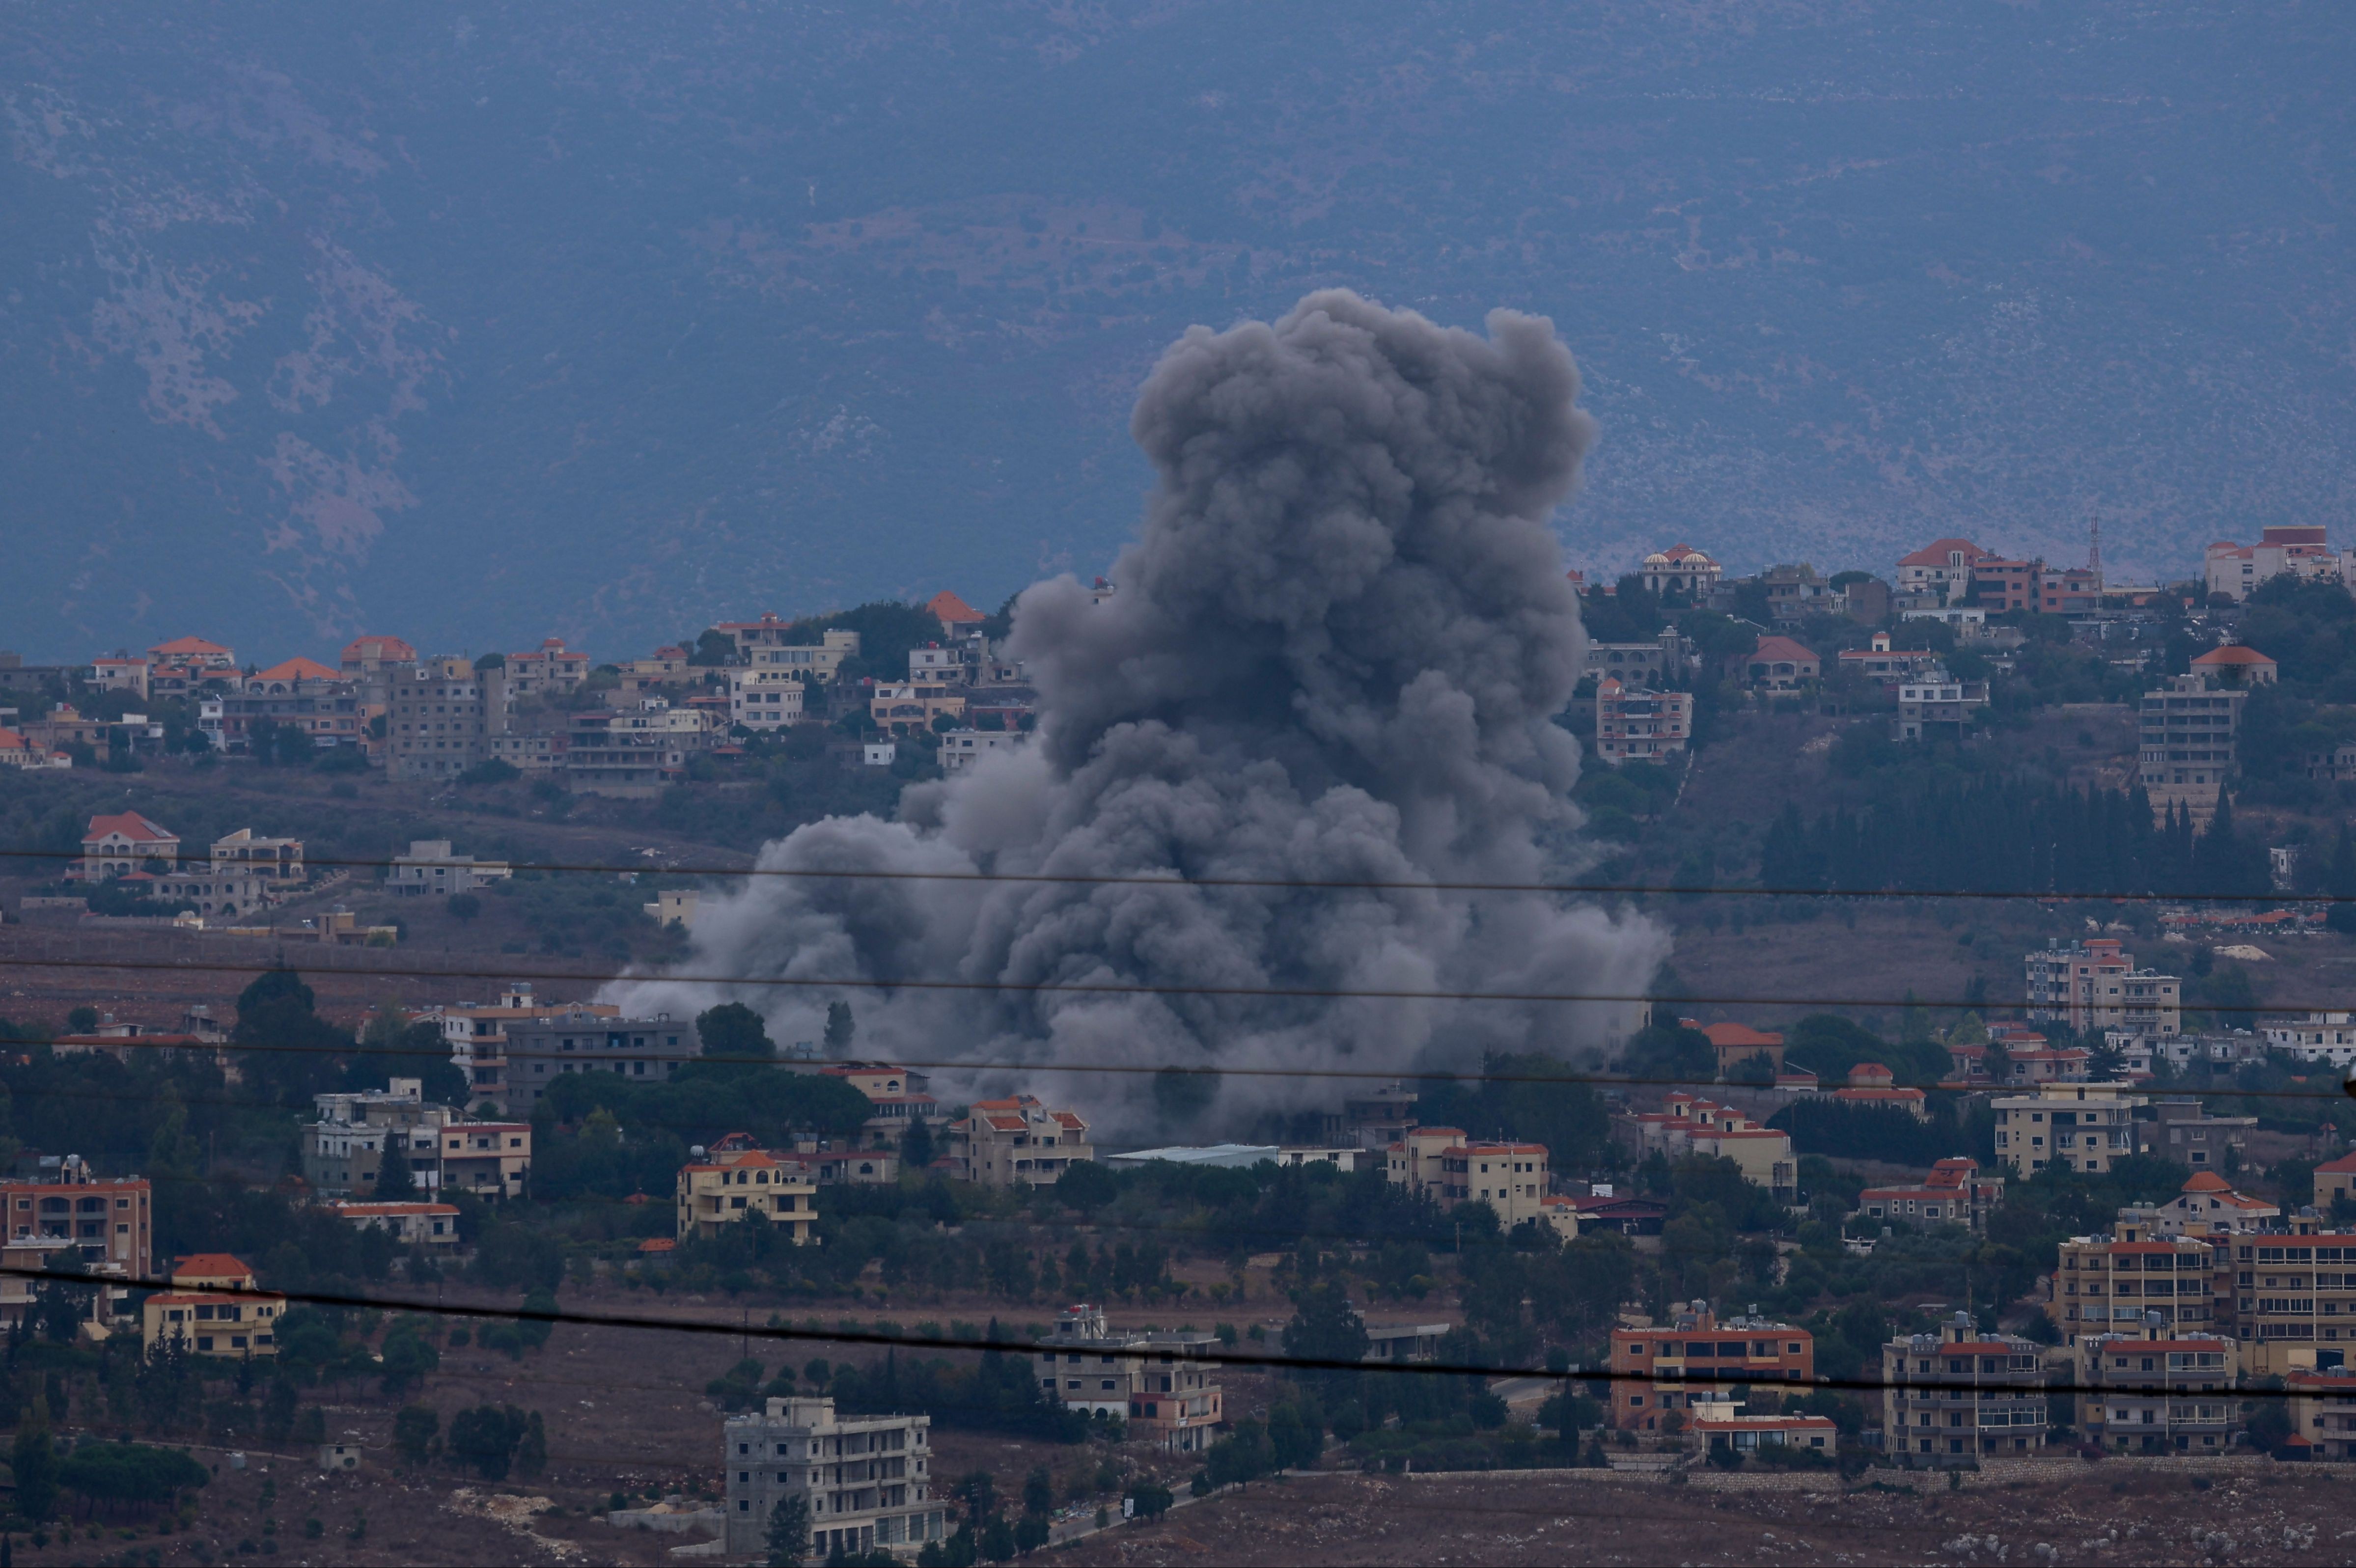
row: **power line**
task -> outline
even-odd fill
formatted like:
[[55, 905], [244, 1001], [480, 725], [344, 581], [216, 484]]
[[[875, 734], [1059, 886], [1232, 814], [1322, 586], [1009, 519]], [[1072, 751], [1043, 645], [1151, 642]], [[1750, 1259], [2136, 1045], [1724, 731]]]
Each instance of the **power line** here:
[[[1069, 886], [1132, 886], [1141, 888], [1497, 893], [1644, 897], [1662, 895], [1859, 899], [1944, 899], [2052, 902], [2214, 902], [2334, 905], [2356, 901], [2356, 895], [2287, 892], [2254, 898], [2247, 894], [2172, 891], [1983, 890], [1915, 890], [1881, 888], [1646, 884], [1637, 882], [1522, 881], [1370, 879], [1314, 879], [1159, 874], [1100, 874], [961, 870], [820, 869], [805, 868], [505, 861], [512, 871], [549, 874], [647, 875]], [[398, 865], [476, 869], [479, 861], [305, 857], [305, 866], [347, 869], [387, 869]], [[0, 848], [0, 859], [80, 861], [81, 851]]]
[[[469, 1306], [315, 1290], [206, 1285], [204, 1292], [241, 1298], [455, 1317], [677, 1332], [720, 1338], [788, 1343], [836, 1343], [907, 1349], [911, 1341], [901, 1336], [868, 1330], [810, 1330], [782, 1324], [755, 1326], [701, 1319], [669, 1319], [634, 1314], [541, 1308]], [[1374, 1362], [1276, 1352], [1197, 1348], [1186, 1351], [1187, 1360], [1243, 1369], [1371, 1372], [1443, 1377], [1534, 1378], [1558, 1383], [1637, 1383], [1650, 1386], [1669, 1381], [1654, 1372], [1593, 1369], [1573, 1372], [1518, 1365], [1486, 1366], [1454, 1362]], [[2057, 1392], [2046, 1383], [1972, 1381], [1949, 1384], [1933, 1374], [1921, 1381], [1828, 1377], [1795, 1380], [1732, 1374], [1706, 1379], [1689, 1375], [1674, 1381], [1682, 1387], [1743, 1384], [1788, 1391], [1883, 1392], [1895, 1389], [1993, 1390], [2028, 1393]], [[168, 1277], [65, 1275], [36, 1267], [0, 1264], [0, 1275], [102, 1287], [114, 1285], [165, 1292], [177, 1288]], [[936, 1349], [1033, 1356], [1056, 1344], [1052, 1339], [1036, 1341], [958, 1336], [923, 1341]], [[2228, 1390], [2239, 1397], [2291, 1397], [2293, 1390]], [[1722, 1324], [1708, 1336], [1728, 1337], [1738, 1330]]]
[[[744, 976], [591, 970], [563, 971], [493, 968], [385, 966], [361, 968], [314, 964], [307, 971], [316, 976], [381, 976], [398, 978], [659, 983], [776, 987], [802, 990], [988, 992], [1028, 995], [1191, 996], [1293, 1000], [1360, 1000], [1537, 1004], [1649, 1004], [1663, 1006], [1791, 1007], [1881, 1010], [1912, 1008], [1976, 1011], [2029, 1006], [2027, 999], [1984, 998], [1952, 1001], [1916, 997], [1883, 998], [1685, 995], [1662, 996], [1645, 992], [1515, 992], [1189, 985], [1121, 981], [1039, 981]], [[277, 958], [266, 962], [232, 960], [180, 962], [0, 957], [0, 967], [86, 971], [220, 973], [301, 972], [286, 962], [283, 947]], [[2343, 998], [2324, 1003], [2275, 1001], [2256, 1009], [2228, 1008], [2224, 1011], [2319, 1012], [2344, 1007]]]
[[[885, 1066], [930, 1071], [999, 1071], [1154, 1076], [1175, 1071], [1194, 1076], [1362, 1081], [1376, 1079], [1427, 1083], [1575, 1084], [1594, 1087], [1660, 1087], [1760, 1092], [1772, 1087], [1694, 1076], [1665, 1076], [1609, 1072], [1454, 1072], [1437, 1069], [1262, 1068], [1213, 1064], [988, 1061], [923, 1059], [894, 1055]], [[317, 1055], [394, 1063], [453, 1061], [451, 1054], [402, 1047], [220, 1042], [195, 1045], [134, 1036], [94, 1040], [88, 1037], [0, 1038], [0, 1052], [9, 1046], [73, 1046], [75, 1054], [112, 1055], [119, 1051]], [[2333, 1103], [2354, 1088], [2326, 1074], [2331, 1087], [2309, 1091], [2221, 1086], [2133, 1085], [2127, 1092], [2155, 1095], [2324, 1101]], [[675, 1068], [701, 1063], [784, 1068], [872, 1065], [874, 1058], [783, 1058], [724, 1053], [701, 1053], [674, 1061]], [[2035, 1091], [2043, 1084], [1977, 1084], [1936, 1081], [1883, 1086], [1960, 1094]], [[252, 1108], [249, 1100], [195, 1101], [183, 1097], [183, 1103]], [[605, 1069], [583, 1063], [579, 1072], [559, 1076], [594, 1079]], [[138, 1095], [83, 1095], [87, 1098], [135, 1100], [161, 1098], [158, 1091]], [[635, 1088], [660, 1087], [665, 1082], [626, 1079]], [[652, 1126], [702, 1125], [640, 1118]], [[71, 1097], [64, 1091], [33, 1090], [33, 1094]], [[590, 1019], [583, 1027], [591, 1033], [605, 1020]], [[2092, 1086], [2054, 1080], [2054, 1087]]]

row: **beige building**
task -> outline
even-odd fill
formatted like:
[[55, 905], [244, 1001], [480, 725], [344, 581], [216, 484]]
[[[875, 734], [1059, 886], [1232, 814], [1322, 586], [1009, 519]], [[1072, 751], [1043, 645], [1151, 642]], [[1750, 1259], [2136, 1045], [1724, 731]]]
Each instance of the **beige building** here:
[[2320, 1369], [2309, 1368], [2287, 1373], [2284, 1381], [2290, 1397], [2290, 1413], [2294, 1430], [2289, 1445], [2295, 1453], [2302, 1447], [2315, 1458], [2336, 1461], [2356, 1460], [2356, 1371], [2344, 1364]]
[[1658, 762], [1687, 751], [1692, 735], [1694, 698], [1688, 691], [1633, 689], [1617, 678], [1605, 677], [1597, 688], [1596, 756], [1612, 766], [1630, 760]]
[[1796, 1159], [1788, 1133], [1759, 1125], [1740, 1111], [1681, 1091], [1665, 1096], [1663, 1111], [1620, 1115], [1613, 1120], [1612, 1136], [1639, 1158], [1656, 1150], [1671, 1160], [1696, 1155], [1733, 1159], [1747, 1180], [1789, 1200], [1796, 1195]]
[[764, 1221], [787, 1232], [795, 1245], [809, 1244], [815, 1216], [816, 1182], [765, 1150], [746, 1149], [716, 1154], [712, 1158], [684, 1166], [679, 1173], [676, 1192], [676, 1232], [679, 1239], [716, 1236], [723, 1225], [749, 1220]]
[[1888, 1451], [1915, 1464], [1960, 1464], [1995, 1456], [2027, 1456], [2043, 1452], [2048, 1430], [2047, 1380], [2037, 1343], [2019, 1336], [1980, 1333], [1967, 1314], [1958, 1312], [1934, 1334], [1913, 1335], [1885, 1343], [1882, 1357], [1883, 1429]]
[[934, 1492], [927, 1415], [892, 1414], [839, 1417], [831, 1398], [770, 1398], [762, 1413], [729, 1417], [723, 1424], [726, 1560], [738, 1563], [763, 1560], [771, 1511], [785, 1498], [799, 1496], [807, 1506], [810, 1537], [806, 1561], [825, 1561], [884, 1552], [911, 1559], [926, 1544], [943, 1541], [958, 1522]]
[[2212, 1333], [2187, 1333], [2155, 1319], [2136, 1329], [2086, 1336], [2079, 1339], [2079, 1423], [2088, 1440], [2113, 1451], [2159, 1454], [2221, 1455], [2229, 1451], [2240, 1422], [2235, 1389], [2240, 1368], [2239, 1346], [2233, 1339]]
[[386, 673], [386, 753], [389, 776], [397, 779], [447, 778], [488, 759], [490, 737], [503, 730], [507, 702], [505, 672], [495, 667], [478, 673], [465, 657], [441, 656], [391, 668]]
[[876, 685], [870, 701], [870, 716], [880, 730], [893, 734], [930, 730], [937, 718], [960, 718], [965, 714], [968, 699], [961, 690], [937, 681]]
[[2139, 779], [2157, 815], [2164, 816], [2172, 806], [2182, 805], [2192, 816], [2196, 827], [2205, 827], [2214, 813], [2216, 803], [2234, 767], [2240, 720], [2249, 690], [2218, 687], [2203, 673], [2170, 677], [2163, 688], [2143, 694], [2138, 715]]
[[1093, 1161], [1097, 1153], [1087, 1140], [1087, 1124], [1073, 1110], [1051, 1110], [1033, 1095], [1022, 1094], [1011, 1098], [976, 1102], [966, 1117], [948, 1125], [947, 1140], [953, 1168], [966, 1179], [991, 1187], [1054, 1185], [1072, 1164]]
[[1524, 1221], [1547, 1218], [1542, 1203], [1548, 1191], [1548, 1152], [1544, 1145], [1468, 1140], [1461, 1129], [1446, 1127], [1415, 1127], [1387, 1151], [1386, 1171], [1388, 1181], [1430, 1198], [1445, 1211], [1466, 1202], [1486, 1202], [1495, 1211], [1502, 1226], [1508, 1229]]
[[481, 1198], [522, 1197], [529, 1180], [531, 1154], [531, 1127], [529, 1122], [454, 1122], [442, 1128], [438, 1189], [445, 1192], [466, 1192]]
[[1996, 1157], [2016, 1176], [2028, 1177], [2056, 1160], [2069, 1168], [2092, 1173], [2106, 1171], [2120, 1158], [2139, 1152], [2138, 1131], [2132, 1114], [2147, 1103], [2143, 1097], [2130, 1094], [2125, 1083], [2044, 1084], [2031, 1094], [1996, 1097]]
[[734, 668], [728, 671], [731, 724], [757, 731], [787, 728], [802, 721], [807, 689], [800, 674], [789, 670], [761, 667]]
[[2117, 939], [2097, 938], [2062, 946], [2056, 938], [2046, 950], [2033, 950], [2025, 956], [2028, 1015], [2030, 1019], [2067, 1022], [2074, 1029], [2119, 1029], [2150, 1036], [2174, 1037], [2181, 1032], [2181, 979], [2147, 968], [2138, 969]]
[[1083, 1303], [1063, 1310], [1053, 1339], [1036, 1352], [1042, 1393], [1079, 1413], [1108, 1415], [1126, 1422], [1130, 1435], [1171, 1453], [1195, 1453], [1207, 1446], [1225, 1416], [1216, 1363], [1203, 1360], [1219, 1343], [1215, 1334], [1189, 1331], [1115, 1330], [1108, 1327], [1103, 1308]]
[[2076, 1346], [2086, 1335], [2137, 1333], [2153, 1319], [2173, 1333], [2223, 1332], [2231, 1321], [2230, 1278], [2229, 1240], [2204, 1234], [2163, 1233], [2148, 1211], [2124, 1211], [2109, 1233], [2072, 1238], [2062, 1243], [2046, 1313], [2068, 1345]]
[[274, 1357], [278, 1352], [276, 1328], [286, 1308], [285, 1297], [258, 1290], [252, 1269], [229, 1254], [198, 1254], [175, 1262], [170, 1272], [171, 1288], [148, 1297], [142, 1308], [142, 1345], [149, 1352], [166, 1341], [176, 1341], [189, 1353], [242, 1359]]

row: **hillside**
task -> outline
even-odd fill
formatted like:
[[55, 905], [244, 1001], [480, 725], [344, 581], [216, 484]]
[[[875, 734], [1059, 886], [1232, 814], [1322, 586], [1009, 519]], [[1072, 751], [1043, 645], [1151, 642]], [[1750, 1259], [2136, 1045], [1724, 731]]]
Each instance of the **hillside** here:
[[369, 628], [475, 649], [558, 632], [603, 652], [648, 646], [724, 612], [796, 609], [951, 586], [986, 604], [1044, 571], [1098, 568], [1129, 529], [1145, 476], [1125, 433], [1129, 398], [1154, 355], [1188, 324], [1280, 310], [1310, 285], [1341, 283], [1462, 323], [1501, 303], [1551, 313], [1581, 358], [1605, 439], [1565, 526], [1576, 559], [1607, 568], [1676, 536], [1745, 568], [1781, 557], [1876, 564], [1941, 531], [2074, 556], [2094, 515], [2115, 571], [2180, 573], [2203, 540], [2346, 509], [2356, 428], [2348, 357], [2346, 31], [2333, 10], [2165, 4], [1656, 5], [1297, 7], [1182, 0], [1131, 11], [1018, 0], [955, 8], [666, 6], [155, 7], [133, 28], [113, 9], [70, 1], [17, 15], [0, 55], [12, 243], [0, 252], [0, 536], [13, 588], [8, 642], [49, 657], [199, 628], [271, 658]]

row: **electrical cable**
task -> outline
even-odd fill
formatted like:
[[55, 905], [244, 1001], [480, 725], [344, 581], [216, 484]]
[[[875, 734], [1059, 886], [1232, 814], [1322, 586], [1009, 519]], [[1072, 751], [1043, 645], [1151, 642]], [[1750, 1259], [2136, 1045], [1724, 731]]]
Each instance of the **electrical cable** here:
[[[1859, 899], [1944, 899], [2051, 902], [2217, 902], [2333, 905], [2356, 901], [2356, 895], [2287, 892], [2257, 898], [2240, 893], [1977, 890], [1702, 886], [1613, 882], [1540, 882], [1268, 878], [1160, 874], [1102, 874], [950, 870], [818, 869], [802, 868], [495, 861], [515, 873], [671, 876], [1122, 887], [1580, 895], [1783, 897]], [[347, 869], [388, 869], [397, 866], [476, 869], [483, 861], [305, 857], [305, 866]], [[81, 850], [0, 849], [0, 859], [80, 860], [87, 858]], [[230, 861], [230, 869], [252, 869]]]
[[[1398, 1069], [1258, 1068], [1202, 1065], [948, 1061], [895, 1057], [885, 1064], [861, 1058], [784, 1059], [715, 1053], [676, 1059], [679, 1068], [701, 1063], [777, 1067], [880, 1066], [932, 1071], [1018, 1071], [1151, 1076], [1173, 1071], [1199, 1077], [1365, 1080], [1382, 1079], [1418, 1083], [1575, 1084], [1592, 1087], [1664, 1087], [1714, 1091], [1766, 1091], [1770, 1085], [1735, 1083], [1705, 1077], [1571, 1072], [1526, 1073]], [[429, 1064], [452, 1061], [451, 1057], [403, 1048], [224, 1042], [195, 1045], [136, 1036], [95, 1040], [90, 1037], [0, 1038], [0, 1054], [12, 1046], [72, 1046], [76, 1053], [104, 1055], [140, 1051], [163, 1052], [317, 1055], [380, 1062]], [[2329, 1063], [2319, 1063], [2329, 1087], [2312, 1090], [2246, 1089], [2231, 1086], [2137, 1086], [2128, 1093], [2173, 1096], [2339, 1101], [2347, 1085], [2329, 1074]], [[1940, 1081], [1882, 1086], [1956, 1094], [1996, 1093], [2011, 1088], [2031, 1093], [2040, 1086], [1960, 1083]], [[639, 1118], [644, 1125], [665, 1126], [701, 1125], [704, 1124]], [[624, 1079], [634, 1088], [662, 1087], [669, 1081]], [[558, 1075], [597, 1078], [605, 1070], [584, 1064], [579, 1072]], [[252, 1102], [218, 1100], [204, 1103], [252, 1108]], [[150, 1094], [86, 1097], [136, 1099], [159, 1097], [160, 1090]]]
[[[907, 1349], [906, 1338], [873, 1331], [809, 1330], [788, 1325], [729, 1324], [705, 1319], [672, 1319], [609, 1312], [459, 1305], [329, 1291], [205, 1285], [203, 1293], [240, 1298], [453, 1317], [675, 1332], [771, 1342], [849, 1344]], [[1212, 1366], [1451, 1377], [1530, 1378], [1554, 1382], [1656, 1384], [1667, 1381], [1655, 1372], [1592, 1369], [1573, 1372], [1516, 1365], [1487, 1366], [1451, 1362], [1366, 1362], [1355, 1360], [1198, 1347], [1186, 1350], [1185, 1360]], [[1676, 1380], [1680, 1386], [1739, 1384], [1793, 1391], [1879, 1392], [1912, 1389], [1996, 1391], [2040, 1394], [2052, 1392], [2045, 1382], [1974, 1381], [1949, 1384], [1934, 1372], [1922, 1381], [1828, 1377], [1795, 1380], [1739, 1375]], [[70, 1275], [21, 1265], [0, 1264], [0, 1275], [96, 1287], [118, 1285], [165, 1292], [177, 1288], [168, 1277]], [[981, 1337], [946, 1338], [925, 1342], [937, 1349], [1033, 1356], [1045, 1342]], [[2296, 1397], [2297, 1390], [2230, 1390], [2237, 1398]], [[1739, 1332], [1733, 1324], [1722, 1324], [1709, 1333], [1721, 1338]]]
[[[1912, 1008], [1973, 1011], [2030, 1006], [2003, 998], [1932, 1000], [1912, 997], [1888, 998], [1685, 995], [1666, 997], [1637, 992], [1493, 992], [1344, 987], [1300, 987], [1183, 985], [1129, 982], [824, 978], [592, 970], [570, 971], [395, 966], [359, 967], [311, 965], [307, 971], [316, 976], [381, 976], [398, 978], [662, 983], [824, 990], [989, 992], [1016, 995], [1152, 996], [1239, 997], [1283, 1000], [1359, 1000], [1538, 1004], [1650, 1004], [1657, 1006], [1793, 1007], [1879, 1010]], [[245, 973], [299, 972], [284, 959], [284, 950], [269, 962], [233, 960], [190, 962], [59, 959], [0, 955], [0, 968], [131, 972]], [[2345, 1010], [2341, 1003], [2272, 1002], [2256, 1010], [2272, 1014]]]

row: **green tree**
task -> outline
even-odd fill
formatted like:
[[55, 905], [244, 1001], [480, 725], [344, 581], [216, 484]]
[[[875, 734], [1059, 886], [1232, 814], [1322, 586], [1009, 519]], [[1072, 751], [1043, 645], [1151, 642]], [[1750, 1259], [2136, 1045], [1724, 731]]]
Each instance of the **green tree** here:
[[1324, 1280], [1294, 1293], [1295, 1315], [1282, 1332], [1281, 1344], [1287, 1357], [1338, 1364], [1331, 1367], [1296, 1369], [1295, 1375], [1303, 1381], [1317, 1384], [1338, 1384], [1353, 1380], [1357, 1374], [1350, 1370], [1361, 1362], [1371, 1343], [1362, 1318], [1349, 1301], [1346, 1291], [1337, 1283]]
[[856, 1023], [850, 1002], [835, 1001], [829, 1004], [823, 1039], [826, 1049], [830, 1055], [840, 1057], [847, 1056], [851, 1050], [856, 1032]]
[[11, 1467], [16, 1480], [15, 1510], [25, 1519], [37, 1522], [50, 1519], [55, 1511], [60, 1461], [49, 1431], [49, 1409], [45, 1396], [36, 1395], [27, 1418], [19, 1425], [11, 1451]]
[[469, 924], [481, 914], [483, 906], [479, 897], [470, 892], [451, 894], [445, 900], [445, 910], [463, 923]]
[[697, 1016], [696, 1025], [702, 1055], [737, 1062], [756, 1062], [775, 1060], [776, 1049], [759, 1015], [742, 1003], [723, 1003]]
[[1148, 1477], [1133, 1485], [1129, 1494], [1132, 1513], [1137, 1517], [1149, 1520], [1158, 1519], [1168, 1512], [1174, 1499], [1169, 1488]]
[[487, 1403], [459, 1412], [451, 1422], [446, 1446], [453, 1458], [474, 1468], [485, 1480], [505, 1480], [530, 1424], [524, 1413], [513, 1406], [495, 1406]]
[[794, 1490], [782, 1498], [773, 1506], [764, 1536], [767, 1562], [771, 1568], [798, 1568], [804, 1562], [810, 1544], [810, 1518], [807, 1494]]
[[430, 1458], [439, 1427], [438, 1412], [429, 1405], [411, 1404], [400, 1410], [394, 1421], [392, 1436], [395, 1448], [407, 1462], [423, 1465]]
[[930, 1125], [919, 1115], [912, 1115], [900, 1148], [900, 1159], [903, 1171], [921, 1172], [928, 1168], [937, 1156]]

